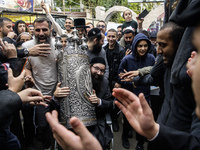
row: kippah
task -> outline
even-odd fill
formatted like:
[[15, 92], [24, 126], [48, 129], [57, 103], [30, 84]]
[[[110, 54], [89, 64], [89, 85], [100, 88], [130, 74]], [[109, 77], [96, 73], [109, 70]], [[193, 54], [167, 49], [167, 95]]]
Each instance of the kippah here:
[[92, 28], [88, 33], [88, 37], [100, 35], [101, 31], [100, 29], [96, 28]]
[[96, 63], [100, 63], [106, 66], [106, 64], [104, 58], [100, 57], [95, 57], [91, 60], [90, 64], [92, 65]]

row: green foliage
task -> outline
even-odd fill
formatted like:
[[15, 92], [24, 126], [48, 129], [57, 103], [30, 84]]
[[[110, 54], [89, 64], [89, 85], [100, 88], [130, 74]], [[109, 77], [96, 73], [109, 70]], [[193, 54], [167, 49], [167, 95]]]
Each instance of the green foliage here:
[[[139, 14], [141, 11], [141, 3], [128, 3], [128, 0], [82, 0], [83, 5], [86, 6], [83, 8], [91, 9], [92, 11], [92, 13], [95, 17], [95, 7], [97, 6], [101, 6], [105, 7], [106, 11], [110, 8], [117, 5], [120, 6], [124, 6], [129, 8], [135, 12], [137, 14]], [[80, 11], [80, 0], [65, 0], [65, 11]], [[124, 22], [124, 20], [121, 15], [120, 12], [118, 12], [112, 16], [110, 21], [122, 23]], [[146, 8], [149, 11], [151, 11], [155, 5], [159, 5], [161, 3], [143, 3], [142, 11], [143, 10]], [[56, 7], [60, 7], [63, 8], [63, 0], [54, 0], [54, 3], [56, 3]]]

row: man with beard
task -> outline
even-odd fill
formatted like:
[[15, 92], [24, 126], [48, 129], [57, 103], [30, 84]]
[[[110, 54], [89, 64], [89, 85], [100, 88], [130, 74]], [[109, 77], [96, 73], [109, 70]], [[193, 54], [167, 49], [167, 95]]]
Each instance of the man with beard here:
[[56, 22], [48, 10], [44, 2], [42, 0], [41, 2], [41, 6], [44, 10], [46, 14], [46, 17], [52, 22], [52, 26], [54, 30], [59, 34], [57, 35], [67, 34], [68, 37], [72, 37], [72, 28], [74, 25], [74, 23], [72, 19], [70, 18], [66, 18], [64, 27], [65, 27], [66, 30], [63, 30], [57, 22], [56, 24]]
[[94, 90], [92, 95], [89, 97], [89, 101], [96, 106], [96, 113], [97, 121], [97, 125], [95, 126], [88, 127], [88, 130], [97, 138], [101, 145], [104, 150], [106, 146], [109, 142], [110, 142], [113, 136], [112, 131], [111, 133], [110, 127], [106, 124], [105, 119], [105, 115], [106, 113], [110, 113], [113, 108], [113, 102], [111, 98], [111, 94], [108, 81], [104, 76], [106, 65], [105, 59], [101, 57], [94, 57], [91, 61], [90, 63], [90, 67], [92, 79], [93, 87]]
[[[35, 39], [26, 42], [21, 46], [28, 48], [33, 46], [36, 44], [41, 44], [45, 43], [50, 44], [51, 49], [50, 54], [48, 54], [46, 58], [42, 57], [29, 57], [26, 66], [26, 75], [32, 76], [36, 84], [32, 87], [39, 90], [40, 90], [43, 94], [52, 96], [56, 86], [57, 82], [57, 72], [56, 61], [57, 55], [54, 47], [54, 43], [55, 43], [53, 38], [51, 38], [51, 22], [46, 18], [38, 18], [34, 21], [33, 26], [34, 24], [34, 29]], [[42, 142], [44, 148], [49, 148], [51, 144], [50, 135], [49, 125], [48, 124], [45, 117], [45, 113], [51, 110], [50, 106], [46, 107], [41, 106], [37, 106], [36, 108], [35, 106], [35, 115], [36, 135], [38, 140]]]
[[108, 79], [109, 73], [109, 68], [106, 57], [106, 53], [104, 49], [102, 47], [105, 35], [104, 37], [104, 35], [101, 31], [101, 30], [97, 28], [95, 28], [91, 29], [88, 33], [88, 41], [87, 43], [88, 47], [88, 51], [89, 59], [91, 62], [92, 58], [96, 57], [100, 57], [104, 58], [104, 59], [106, 62], [106, 70], [104, 76], [107, 80]]
[[129, 55], [131, 52], [131, 47], [133, 40], [135, 36], [135, 32], [132, 27], [126, 27], [128, 28], [124, 29], [123, 34], [124, 32], [124, 36], [121, 38], [120, 43], [121, 46], [124, 47], [124, 48], [126, 52], [125, 56], [126, 55]]

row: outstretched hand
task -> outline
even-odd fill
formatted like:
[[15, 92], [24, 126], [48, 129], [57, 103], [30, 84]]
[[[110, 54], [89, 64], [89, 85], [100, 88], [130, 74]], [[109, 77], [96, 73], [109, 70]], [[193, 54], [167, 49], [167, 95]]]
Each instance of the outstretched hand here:
[[53, 97], [49, 96], [43, 96], [41, 92], [35, 89], [29, 88], [27, 89], [26, 89], [22, 91], [17, 93], [21, 99], [23, 103], [30, 103], [32, 105], [39, 105], [48, 106], [45, 102], [44, 104], [45, 99], [50, 99]]
[[87, 129], [84, 125], [78, 118], [74, 117], [73, 116], [70, 120], [70, 123], [75, 133], [67, 129], [58, 122], [58, 115], [57, 111], [53, 110], [52, 113], [47, 112], [45, 116], [50, 125], [52, 129], [53, 135], [55, 139], [61, 147], [65, 150], [91, 150], [93, 149], [98, 150], [102, 150], [100, 143], [97, 140]]
[[116, 87], [113, 91], [112, 95], [117, 98], [120, 102], [116, 101], [115, 102], [115, 103], [123, 113], [126, 117], [132, 127], [140, 134], [144, 136], [149, 139], [151, 139], [156, 136], [156, 135], [159, 131], [159, 126], [154, 120], [153, 114], [151, 109], [148, 104], [143, 94], [140, 94], [139, 97], [138, 97], [130, 91], [120, 88], [116, 89]]

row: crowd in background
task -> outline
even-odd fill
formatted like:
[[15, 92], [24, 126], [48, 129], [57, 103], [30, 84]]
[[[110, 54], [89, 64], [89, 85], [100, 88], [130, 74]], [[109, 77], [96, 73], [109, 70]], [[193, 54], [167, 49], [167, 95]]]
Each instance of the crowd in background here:
[[[86, 23], [84, 18], [66, 18], [64, 25], [65, 29], [62, 29], [49, 12], [44, 2], [41, 2], [41, 6], [46, 13], [46, 17], [35, 19], [32, 25], [27, 26], [23, 20], [16, 21], [13, 28], [13, 23], [11, 19], [4, 17], [0, 17], [0, 43], [1, 47], [0, 58], [0, 149], [17, 150], [29, 150], [38, 149], [36, 145], [40, 145], [40, 149], [53, 149], [55, 146], [55, 139], [58, 143], [57, 149], [109, 149], [113, 134], [110, 127], [105, 120], [106, 113], [110, 115], [112, 120], [112, 125], [114, 132], [119, 132], [119, 117], [121, 110], [123, 115], [122, 146], [128, 150], [130, 147], [129, 138], [132, 138], [132, 131], [135, 130], [137, 143], [135, 149], [138, 150], [144, 150], [144, 143], [148, 141], [148, 150], [176, 150], [180, 149], [195, 150], [200, 149], [200, 141], [199, 98], [199, 77], [198, 73], [200, 42], [200, 18], [199, 20], [200, 10], [199, 8], [200, 2], [196, 0], [175, 0], [171, 1], [165, 0], [165, 15], [164, 24], [158, 32], [149, 32], [143, 29], [142, 25], [145, 18], [136, 17], [134, 20], [130, 10], [123, 11], [124, 24], [118, 26], [117, 29], [111, 28], [107, 31], [107, 24], [102, 19], [95, 25], [90, 22]], [[80, 39], [84, 37], [87, 39], [87, 51], [93, 87], [93, 93], [90, 94], [88, 99], [95, 107], [97, 121], [97, 125], [85, 127], [77, 118], [73, 117], [70, 122], [73, 129], [68, 130], [58, 122], [59, 105], [60, 105], [59, 99], [70, 95], [70, 87], [65, 87], [58, 79], [58, 75], [57, 60], [59, 52], [67, 49], [71, 39], [74, 35], [74, 29], [77, 29], [77, 35]], [[55, 49], [56, 37], [63, 46], [60, 51]], [[152, 89], [159, 89], [155, 97], [151, 95]]]

